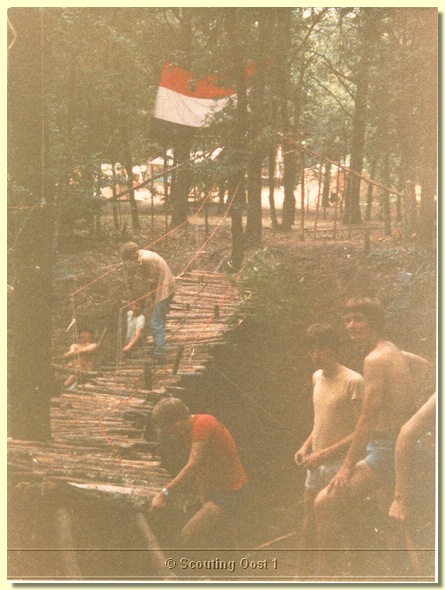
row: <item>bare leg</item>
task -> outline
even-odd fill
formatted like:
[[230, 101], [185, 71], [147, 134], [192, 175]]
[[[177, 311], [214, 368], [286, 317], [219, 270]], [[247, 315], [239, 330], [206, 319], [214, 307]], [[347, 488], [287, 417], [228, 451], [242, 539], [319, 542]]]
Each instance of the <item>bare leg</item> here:
[[298, 575], [305, 577], [315, 574], [315, 561], [316, 561], [314, 553], [308, 550], [308, 549], [317, 547], [316, 521], [315, 523], [314, 503], [317, 493], [306, 489], [304, 491], [304, 514], [302, 528], [301, 532], [300, 551], [298, 555]]
[[319, 573], [323, 576], [334, 576], [340, 574], [339, 564], [342, 533], [352, 531], [355, 523], [348, 522], [352, 513], [350, 509], [351, 503], [355, 503], [361, 498], [381, 485], [380, 480], [366, 464], [360, 462], [355, 468], [347, 488], [343, 490], [335, 489], [328, 493], [326, 488], [319, 493], [314, 504], [318, 535], [318, 546], [325, 551], [319, 551]]
[[64, 387], [67, 388], [74, 384], [76, 379], [75, 375], [73, 374], [69, 376], [68, 376], [64, 383]]
[[184, 548], [205, 548], [209, 545], [206, 542], [209, 534], [217, 525], [223, 514], [222, 509], [212, 502], [208, 500], [202, 507], [187, 523], [181, 531], [181, 537]]

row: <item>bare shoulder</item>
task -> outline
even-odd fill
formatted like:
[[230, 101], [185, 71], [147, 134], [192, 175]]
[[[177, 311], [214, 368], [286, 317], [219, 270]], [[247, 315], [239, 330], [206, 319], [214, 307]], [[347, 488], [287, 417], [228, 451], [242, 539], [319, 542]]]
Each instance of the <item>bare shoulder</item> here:
[[366, 356], [364, 362], [365, 368], [370, 369], [374, 368], [376, 369], [384, 367], [389, 364], [392, 364], [402, 358], [400, 349], [390, 341], [382, 341]]
[[427, 368], [430, 366], [430, 362], [426, 359], [413, 353], [408, 352], [402, 350], [401, 353], [403, 357], [407, 362], [410, 365], [422, 367]]

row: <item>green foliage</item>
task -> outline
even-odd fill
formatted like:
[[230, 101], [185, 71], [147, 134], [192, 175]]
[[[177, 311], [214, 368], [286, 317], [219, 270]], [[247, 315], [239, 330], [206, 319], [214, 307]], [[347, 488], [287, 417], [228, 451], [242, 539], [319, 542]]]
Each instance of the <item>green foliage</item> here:
[[287, 322], [293, 323], [302, 319], [299, 315], [298, 308], [301, 302], [305, 300], [308, 290], [309, 277], [304, 274], [298, 274], [289, 262], [286, 262], [269, 248], [265, 248], [256, 252], [248, 264], [243, 274], [243, 295], [241, 309], [248, 310], [253, 317], [268, 325], [280, 325]]
[[388, 337], [403, 348], [425, 355], [433, 361], [435, 354], [435, 340], [436, 274], [435, 263], [430, 251], [412, 248], [388, 247], [376, 249], [365, 258], [359, 249], [321, 246], [311, 248], [310, 255], [292, 254], [279, 250], [264, 249], [256, 252], [249, 261], [243, 274], [243, 298], [241, 308], [261, 324], [266, 332], [270, 330], [298, 331], [315, 322], [330, 322], [342, 329], [341, 310], [346, 300], [355, 296], [377, 296], [384, 304], [387, 316]]

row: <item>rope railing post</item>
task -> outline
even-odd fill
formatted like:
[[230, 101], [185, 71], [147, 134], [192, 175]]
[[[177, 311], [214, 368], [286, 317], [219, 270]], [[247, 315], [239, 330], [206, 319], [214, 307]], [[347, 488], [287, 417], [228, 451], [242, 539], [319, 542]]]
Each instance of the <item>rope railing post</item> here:
[[336, 239], [337, 223], [338, 215], [338, 211], [339, 189], [339, 182], [340, 168], [341, 167], [337, 166], [336, 179], [336, 195], [334, 203], [334, 221], [333, 234], [333, 238]]
[[322, 161], [320, 161], [319, 168], [318, 190], [318, 192], [316, 204], [316, 211], [314, 225], [314, 239], [316, 239], [316, 234], [317, 230], [318, 220], [320, 204], [321, 193], [322, 177]]
[[301, 221], [300, 226], [301, 236], [301, 240], [304, 240], [305, 213], [305, 157], [305, 153], [302, 149], [301, 154]]
[[152, 182], [150, 186], [151, 202], [151, 229], [152, 237], [154, 234], [154, 183]]

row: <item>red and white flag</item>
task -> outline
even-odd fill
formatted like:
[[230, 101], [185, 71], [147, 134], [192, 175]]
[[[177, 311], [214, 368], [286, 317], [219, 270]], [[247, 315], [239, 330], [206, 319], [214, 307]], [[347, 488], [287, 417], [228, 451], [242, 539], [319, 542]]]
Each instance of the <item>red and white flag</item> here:
[[170, 138], [191, 135], [196, 129], [207, 125], [211, 115], [225, 108], [231, 99], [236, 98], [236, 90], [232, 88], [223, 88], [217, 84], [218, 76], [209, 76], [196, 80], [190, 71], [167, 63], [163, 68], [156, 98], [152, 131], [157, 137]]

